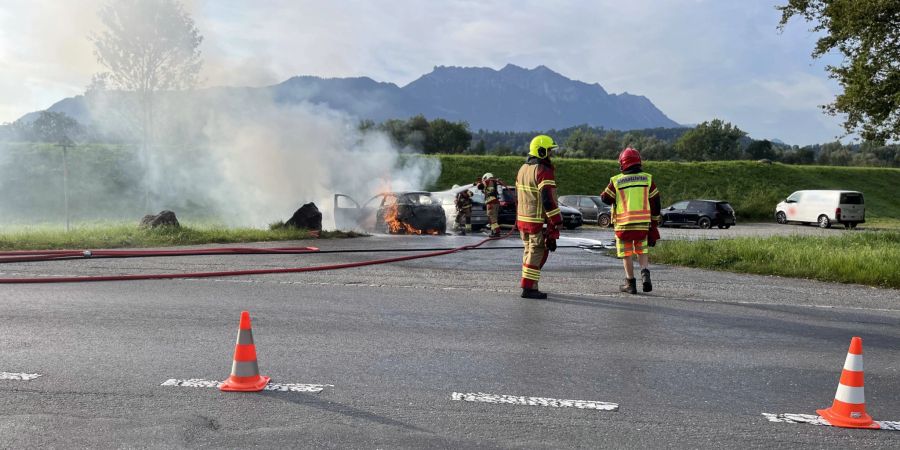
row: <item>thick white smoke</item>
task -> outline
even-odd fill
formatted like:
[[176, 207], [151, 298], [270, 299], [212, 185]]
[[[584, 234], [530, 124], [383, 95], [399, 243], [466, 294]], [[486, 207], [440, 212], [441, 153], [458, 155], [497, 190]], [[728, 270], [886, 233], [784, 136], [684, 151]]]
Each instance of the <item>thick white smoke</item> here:
[[202, 130], [209, 144], [212, 179], [191, 180], [206, 189], [224, 220], [233, 225], [261, 226], [278, 219], [286, 220], [294, 210], [306, 202], [314, 201], [322, 211], [328, 228], [332, 215], [333, 197], [335, 193], [347, 194], [361, 202], [382, 191], [421, 189], [434, 182], [440, 174], [440, 164], [436, 159], [411, 158], [401, 161], [401, 153], [386, 134], [376, 131], [360, 132], [357, 120], [325, 107], [308, 104], [282, 105], [261, 99], [244, 106], [239, 112], [228, 109], [216, 109]]

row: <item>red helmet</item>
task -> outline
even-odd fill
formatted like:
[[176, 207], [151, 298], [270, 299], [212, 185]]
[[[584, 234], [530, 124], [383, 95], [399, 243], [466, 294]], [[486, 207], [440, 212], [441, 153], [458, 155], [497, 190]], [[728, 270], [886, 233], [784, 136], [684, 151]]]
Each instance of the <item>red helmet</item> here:
[[640, 153], [635, 149], [628, 147], [623, 150], [620, 154], [618, 159], [621, 171], [624, 171], [633, 166], [638, 165], [642, 163]]

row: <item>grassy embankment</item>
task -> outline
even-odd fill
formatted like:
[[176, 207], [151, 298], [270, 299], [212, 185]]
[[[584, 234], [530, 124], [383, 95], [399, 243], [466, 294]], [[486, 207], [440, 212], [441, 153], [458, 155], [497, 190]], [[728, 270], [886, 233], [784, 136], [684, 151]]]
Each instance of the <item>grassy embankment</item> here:
[[[179, 228], [162, 227], [155, 229], [142, 229], [133, 224], [110, 223], [104, 224], [78, 225], [67, 234], [61, 226], [17, 226], [0, 228], [0, 250], [92, 249], [156, 247], [221, 243], [280, 241], [308, 239], [313, 237], [308, 230], [287, 228], [277, 228], [269, 230], [249, 228], [231, 228], [222, 226], [186, 224]], [[322, 231], [319, 238], [342, 238], [359, 236], [358, 232]]]
[[764, 238], [738, 238], [713, 241], [662, 241], [653, 251], [654, 262], [718, 270], [814, 279], [825, 281], [862, 284], [881, 287], [900, 288], [900, 232], [896, 231], [842, 233], [836, 236], [780, 236]]
[[[728, 200], [734, 206], [740, 221], [772, 221], [776, 204], [797, 189], [840, 189], [857, 190], [865, 193], [867, 213], [865, 228], [900, 228], [900, 169], [810, 166], [770, 165], [745, 161], [692, 163], [648, 162], [645, 169], [652, 174], [661, 192], [664, 207], [679, 200], [699, 198]], [[829, 237], [798, 236], [724, 239], [713, 241], [662, 241], [654, 251], [654, 262], [718, 270], [797, 277], [900, 289], [900, 231], [868, 232], [838, 233]], [[555, 161], [560, 194], [598, 194], [617, 169], [616, 161], [560, 159]], [[510, 182], [523, 161], [521, 157], [493, 157], [439, 156], [444, 169], [436, 187], [443, 189], [453, 184], [469, 182], [488, 170]]]
[[[775, 205], [794, 191], [804, 189], [838, 189], [857, 190], [865, 193], [868, 227], [877, 226], [900, 227], [900, 169], [814, 166], [798, 166], [779, 164], [765, 164], [749, 161], [704, 162], [685, 163], [652, 161], [645, 164], [645, 169], [652, 174], [660, 190], [664, 207], [680, 200], [700, 198], [730, 201], [741, 221], [773, 221]], [[441, 155], [442, 173], [434, 188], [446, 189], [455, 184], [465, 184], [489, 171], [508, 182], [512, 182], [524, 158], [514, 156], [504, 157]], [[579, 159], [555, 159], [560, 194], [599, 194], [611, 176], [619, 172], [616, 161]]]

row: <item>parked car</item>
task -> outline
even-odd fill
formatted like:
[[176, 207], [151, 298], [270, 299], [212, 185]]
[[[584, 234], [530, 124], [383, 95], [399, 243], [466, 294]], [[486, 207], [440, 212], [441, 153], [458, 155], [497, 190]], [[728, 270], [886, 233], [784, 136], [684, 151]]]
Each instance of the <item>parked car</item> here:
[[432, 197], [439, 201], [445, 212], [446, 219], [446, 223], [455, 226], [456, 214], [456, 197], [458, 193], [468, 189], [472, 194], [472, 209], [471, 226], [473, 231], [477, 231], [487, 226], [488, 222], [484, 201], [484, 194], [476, 188], [470, 184], [465, 186], [454, 188], [446, 191], [432, 192]]
[[716, 226], [721, 229], [726, 229], [736, 224], [735, 212], [728, 202], [715, 200], [688, 200], [678, 202], [661, 211], [661, 221], [660, 226], [679, 226], [694, 225], [704, 229]]
[[846, 228], [855, 228], [857, 224], [865, 222], [865, 206], [863, 193], [856, 191], [832, 190], [801, 190], [793, 193], [776, 206], [775, 218], [778, 223], [785, 224], [790, 222], [817, 223], [819, 227], [828, 228], [835, 223], [844, 224]]
[[[515, 225], [517, 213], [517, 193], [515, 187], [506, 187], [500, 186], [500, 203], [501, 207], [499, 215], [499, 223], [502, 225]], [[574, 229], [583, 225], [583, 215], [577, 209], [560, 204], [559, 206], [563, 220], [563, 226], [567, 229]]]
[[392, 234], [444, 234], [446, 230], [446, 218], [444, 209], [438, 200], [433, 198], [431, 192], [410, 191], [406, 192], [388, 192], [376, 195], [361, 206], [353, 197], [342, 194], [334, 194], [334, 208], [335, 226], [339, 229], [348, 229], [361, 228], [368, 231], [381, 232]]
[[559, 203], [563, 205], [577, 209], [582, 214], [584, 222], [596, 224], [602, 227], [608, 227], [611, 223], [611, 213], [610, 206], [603, 203], [599, 196], [583, 195], [566, 195], [559, 197]]

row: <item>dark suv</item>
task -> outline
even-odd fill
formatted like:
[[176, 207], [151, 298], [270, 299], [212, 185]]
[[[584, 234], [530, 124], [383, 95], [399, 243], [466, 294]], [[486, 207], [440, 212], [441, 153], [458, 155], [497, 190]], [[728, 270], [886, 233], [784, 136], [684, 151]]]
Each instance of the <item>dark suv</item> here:
[[730, 204], [726, 201], [704, 200], [691, 200], [678, 202], [661, 211], [661, 226], [678, 226], [695, 225], [704, 229], [716, 226], [721, 229], [726, 229], [736, 224], [735, 213]]

